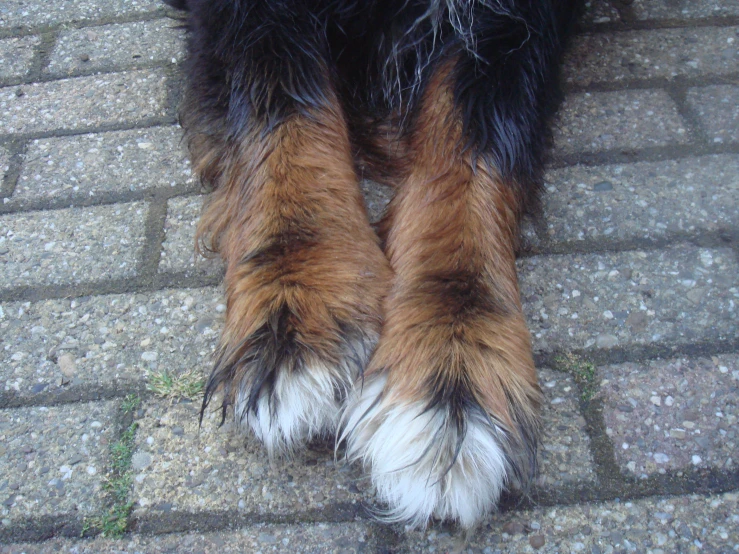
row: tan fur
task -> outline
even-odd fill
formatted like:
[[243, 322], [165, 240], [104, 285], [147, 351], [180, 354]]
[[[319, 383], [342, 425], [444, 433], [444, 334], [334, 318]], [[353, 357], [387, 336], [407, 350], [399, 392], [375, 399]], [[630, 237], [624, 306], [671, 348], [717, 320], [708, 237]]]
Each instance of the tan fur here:
[[[221, 341], [222, 349], [234, 347], [266, 323], [271, 315], [283, 305], [289, 309], [297, 342], [324, 363], [338, 363], [341, 323], [347, 323], [378, 335], [381, 324], [381, 301], [386, 292], [391, 271], [368, 221], [354, 169], [345, 121], [339, 107], [308, 115], [295, 115], [269, 134], [256, 133], [224, 148], [216, 142], [217, 151], [202, 149], [194, 152], [194, 165], [215, 179], [216, 189], [205, 210], [198, 229], [198, 238], [209, 248], [219, 253], [226, 263], [227, 318]], [[271, 247], [268, 258], [244, 261], [245, 256]], [[234, 381], [241, 379], [237, 372]]]
[[[515, 416], [537, 426], [540, 394], [531, 353], [530, 338], [522, 313], [517, 283], [514, 250], [518, 230], [519, 208], [513, 188], [481, 161], [473, 163], [471, 153], [463, 148], [461, 125], [453, 107], [452, 93], [447, 81], [450, 66], [444, 66], [433, 78], [424, 96], [421, 112], [411, 135], [409, 147], [409, 172], [390, 208], [385, 224], [388, 229], [386, 252], [396, 275], [385, 305], [385, 323], [380, 341], [367, 374], [388, 370], [386, 393], [403, 402], [428, 398], [430, 387], [458, 383], [467, 386], [477, 401], [497, 422], [516, 433]], [[480, 296], [495, 306], [495, 311], [481, 309]], [[452, 291], [449, 296], [439, 294], [441, 285]], [[517, 416], [511, 411], [511, 402], [515, 403]], [[461, 295], [460, 305], [454, 305], [454, 300]]]

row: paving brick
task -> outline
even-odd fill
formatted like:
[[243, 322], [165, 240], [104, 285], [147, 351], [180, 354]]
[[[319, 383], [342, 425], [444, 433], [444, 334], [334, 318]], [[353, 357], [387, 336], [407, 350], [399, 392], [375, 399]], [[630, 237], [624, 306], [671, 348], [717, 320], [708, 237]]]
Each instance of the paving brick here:
[[461, 538], [437, 528], [424, 532], [407, 533], [408, 540], [398, 546], [399, 551], [419, 552], [530, 553], [596, 553], [647, 552], [652, 554], [705, 552], [723, 553], [739, 549], [739, 495], [734, 492], [715, 496], [680, 496], [663, 499], [652, 498], [630, 502], [617, 502], [537, 509], [524, 512], [511, 512], [495, 516], [474, 535], [466, 546]]
[[606, 0], [593, 0], [584, 3], [585, 10], [582, 16], [582, 22], [586, 24], [591, 23], [601, 23], [616, 22], [620, 20], [620, 17], [617, 10]]
[[156, 536], [132, 535], [124, 539], [114, 540], [101, 538], [88, 541], [57, 540], [39, 544], [24, 544], [0, 546], [0, 554], [116, 554], [145, 552], [150, 553], [187, 552], [207, 554], [236, 554], [260, 552], [320, 553], [353, 554], [372, 553], [382, 551], [382, 538], [377, 534], [376, 529], [365, 523], [349, 522], [338, 524], [253, 525], [237, 531], [225, 531], [203, 534], [168, 534]]
[[688, 19], [731, 16], [732, 15], [739, 15], [739, 4], [734, 0], [635, 0], [632, 5], [634, 11], [639, 19]]
[[622, 148], [640, 148], [682, 143], [687, 140], [685, 127], [674, 103], [663, 90], [625, 90], [615, 92], [581, 93], [569, 95], [562, 106], [554, 131], [556, 151], [564, 154], [582, 151], [598, 151]]
[[33, 302], [0, 303], [0, 332], [2, 339], [0, 353], [0, 382], [8, 395], [23, 399], [42, 393], [70, 392], [93, 385], [119, 388], [141, 383], [149, 374], [163, 372], [175, 376], [186, 371], [209, 368], [225, 310], [220, 289], [199, 289], [165, 290], [148, 293], [96, 296]]
[[580, 484], [595, 480], [595, 476], [585, 422], [578, 409], [578, 389], [570, 375], [545, 369], [539, 369], [539, 380], [546, 399], [542, 412], [544, 427], [541, 446], [539, 452], [539, 473], [537, 486], [548, 488], [554, 488], [573, 483]]
[[166, 76], [161, 70], [142, 70], [122, 73], [100, 75], [24, 85], [22, 97], [17, 95], [17, 87], [0, 88], [0, 125], [4, 133], [28, 133], [58, 130], [82, 130], [106, 124], [131, 124], [146, 118], [166, 116], [166, 101], [167, 97]]
[[146, 205], [141, 203], [132, 203], [88, 208], [79, 208], [5, 215], [0, 218], [0, 252], [7, 250], [5, 254], [0, 255], [4, 276], [0, 290], [22, 285], [55, 285], [93, 280], [129, 277], [135, 275], [139, 252], [144, 242], [144, 222], [147, 210]]
[[735, 338], [739, 317], [739, 270], [735, 254], [729, 249], [703, 249], [690, 246], [678, 246], [662, 250], [646, 252], [639, 251], [530, 257], [519, 261], [521, 292], [536, 351], [550, 352], [577, 349], [598, 349], [686, 343]]
[[0, 183], [3, 182], [9, 168], [10, 156], [6, 148], [0, 147]]
[[292, 461], [279, 460], [271, 464], [262, 446], [253, 438], [245, 439], [235, 431], [229, 416], [226, 424], [219, 428], [221, 411], [212, 407], [206, 410], [202, 427], [198, 427], [199, 404], [158, 402], [151, 401], [145, 404], [145, 415], [139, 422], [137, 457], [143, 461], [134, 478], [134, 512], [137, 517], [154, 517], [165, 510], [193, 512], [235, 510], [243, 513], [273, 517], [281, 515], [329, 510], [334, 503], [353, 504], [369, 497], [363, 491], [369, 487], [359, 468], [334, 463], [333, 444], [298, 453]]
[[677, 469], [710, 467], [732, 470], [739, 464], [739, 435], [736, 430], [739, 417], [739, 355], [726, 355], [713, 358], [658, 360], [643, 364], [628, 363], [600, 368], [601, 389], [606, 405], [604, 415], [608, 434], [613, 442], [617, 461], [625, 473], [645, 478], [656, 472], [663, 473], [669, 469]]
[[374, 223], [379, 221], [383, 215], [393, 195], [393, 190], [391, 187], [365, 180], [360, 183], [361, 188], [370, 221]]
[[722, 85], [691, 89], [688, 94], [688, 100], [696, 111], [711, 141], [715, 143], [739, 141], [739, 86]]
[[29, 71], [31, 62], [34, 56], [34, 48], [40, 41], [39, 37], [35, 36], [28, 36], [28, 37], [4, 39], [0, 40], [0, 60], [2, 60], [0, 67], [0, 80], [11, 80], [21, 78]]
[[88, 197], [184, 185], [195, 186], [187, 155], [181, 141], [181, 129], [177, 127], [157, 127], [126, 131], [90, 134], [67, 137], [34, 140], [29, 144], [18, 183], [10, 202], [20, 204], [67, 200], [79, 197]]
[[159, 268], [159, 272], [176, 272], [218, 274], [222, 269], [222, 263], [216, 255], [206, 258], [195, 253], [195, 231], [203, 208], [204, 196], [193, 196], [172, 199], [168, 201], [165, 229], [165, 238], [162, 248], [162, 254]]
[[65, 0], [47, 0], [43, 2], [31, 2], [27, 0], [4, 0], [3, 7], [0, 11], [0, 28], [23, 27], [31, 28], [41, 26], [58, 25], [66, 22], [95, 20], [119, 16], [129, 16], [135, 14], [162, 11], [162, 4], [157, 0], [76, 0], [72, 2]]
[[136, 67], [148, 63], [176, 63], [184, 58], [184, 29], [178, 27], [179, 23], [171, 19], [156, 19], [158, 20], [109, 25], [62, 31], [51, 55], [49, 64], [46, 72], [53, 75], [67, 75], [104, 69], [114, 68], [118, 70]]
[[32, 517], [70, 514], [75, 518], [100, 511], [101, 505], [102, 487], [108, 447], [113, 437], [116, 404], [112, 402], [96, 402], [58, 407], [42, 407], [0, 410], [0, 495], [3, 499], [0, 509], [4, 525], [12, 525], [14, 521]]
[[657, 78], [672, 78], [677, 76], [696, 77], [707, 75], [722, 75], [736, 73], [739, 69], [739, 27], [701, 27], [693, 28], [665, 29], [611, 33], [581, 34], [576, 40], [565, 64], [565, 80], [569, 83], [586, 86], [594, 82]]
[[543, 201], [549, 238], [556, 244], [584, 241], [658, 239], [673, 233], [691, 234], [728, 228], [736, 228], [739, 223], [739, 155], [718, 155], [657, 162], [647, 162], [589, 167], [575, 166], [549, 171], [546, 176], [546, 194]]

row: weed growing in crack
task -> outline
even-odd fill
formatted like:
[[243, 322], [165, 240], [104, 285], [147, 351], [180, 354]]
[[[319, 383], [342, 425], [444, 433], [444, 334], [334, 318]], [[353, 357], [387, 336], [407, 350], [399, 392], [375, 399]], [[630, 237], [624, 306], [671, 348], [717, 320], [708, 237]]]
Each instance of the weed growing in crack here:
[[193, 369], [189, 371], [174, 375], [165, 371], [156, 373], [149, 376], [147, 385], [147, 389], [159, 397], [173, 401], [180, 398], [185, 398], [190, 400], [194, 400], [199, 398], [203, 395], [205, 380], [200, 370]]
[[583, 359], [576, 355], [571, 353], [567, 353], [555, 358], [555, 362], [561, 370], [566, 372], [573, 376], [575, 382], [579, 385], [581, 393], [581, 399], [586, 402], [590, 401], [596, 394], [598, 388], [596, 380], [596, 368], [593, 363]]

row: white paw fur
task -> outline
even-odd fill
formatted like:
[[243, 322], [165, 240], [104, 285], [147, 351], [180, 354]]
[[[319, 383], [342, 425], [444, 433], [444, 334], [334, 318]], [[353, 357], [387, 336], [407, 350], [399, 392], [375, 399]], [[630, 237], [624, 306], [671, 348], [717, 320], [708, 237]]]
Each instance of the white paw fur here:
[[[335, 368], [320, 364], [304, 367], [297, 371], [284, 367], [278, 368], [274, 387], [262, 389], [254, 411], [247, 410], [251, 387], [249, 382], [243, 382], [235, 399], [234, 412], [237, 421], [244, 427], [250, 428], [258, 439], [264, 444], [270, 458], [282, 455], [288, 455], [314, 438], [334, 436], [345, 398], [360, 369], [355, 365], [356, 359], [349, 363], [346, 357], [346, 362]], [[371, 351], [367, 344], [358, 341], [349, 352], [357, 356]], [[374, 344], [374, 340], [368, 340], [369, 345]]]
[[371, 469], [371, 478], [380, 500], [388, 504], [388, 510], [381, 515], [388, 521], [402, 522], [415, 527], [425, 526], [432, 517], [444, 520], [457, 520], [464, 528], [471, 528], [495, 508], [507, 480], [508, 464], [502, 444], [506, 433], [490, 423], [482, 414], [469, 414], [467, 430], [456, 458], [454, 454], [458, 448], [457, 430], [443, 408], [425, 409], [425, 402], [405, 403], [398, 399], [389, 399], [383, 393], [386, 377], [379, 377], [357, 387], [349, 398], [341, 424], [341, 440], [345, 442], [349, 461], [360, 460]]

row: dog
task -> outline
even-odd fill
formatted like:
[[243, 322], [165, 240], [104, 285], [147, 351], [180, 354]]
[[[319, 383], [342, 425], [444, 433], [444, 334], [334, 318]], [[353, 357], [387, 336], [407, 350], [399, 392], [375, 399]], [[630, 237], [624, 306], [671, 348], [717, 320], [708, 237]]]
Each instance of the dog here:
[[[189, 59], [181, 118], [196, 174], [213, 191], [197, 229], [200, 247], [219, 254], [225, 262], [226, 320], [204, 398], [203, 409], [218, 395], [223, 419], [229, 413], [263, 443], [270, 456], [288, 455], [318, 436], [336, 436], [350, 461], [360, 461], [369, 472], [386, 520], [422, 527], [435, 517], [471, 529], [495, 507], [505, 488], [526, 488], [535, 472], [542, 399], [518, 291], [515, 258], [521, 216], [537, 206], [550, 121], [559, 103], [558, 68], [578, 11], [578, 0], [165, 0], [187, 13]], [[382, 221], [371, 227], [359, 188], [361, 178], [392, 185], [396, 192]]]

